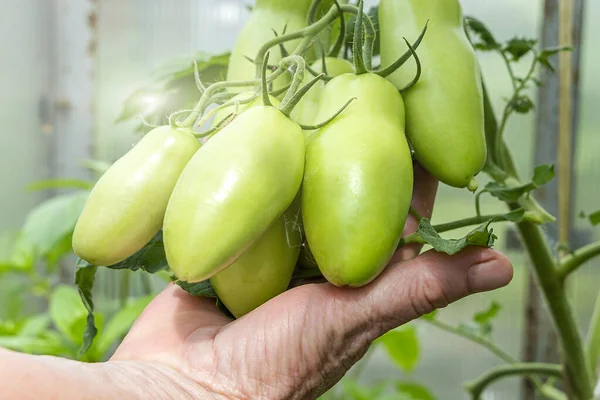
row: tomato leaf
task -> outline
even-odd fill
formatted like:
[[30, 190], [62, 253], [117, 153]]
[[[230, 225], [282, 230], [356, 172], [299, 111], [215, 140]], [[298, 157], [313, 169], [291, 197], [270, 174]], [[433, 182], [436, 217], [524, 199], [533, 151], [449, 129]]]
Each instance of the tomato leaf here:
[[471, 38], [474, 48], [481, 51], [492, 51], [500, 49], [501, 47], [500, 43], [496, 41], [496, 40], [491, 32], [485, 25], [482, 21], [470, 16], [465, 17], [465, 24], [467, 28], [477, 39], [477, 41]]
[[481, 325], [487, 324], [495, 318], [498, 314], [501, 309], [501, 307], [497, 302], [493, 302], [488, 309], [477, 313], [474, 315], [473, 320], [477, 323]]
[[438, 310], [437, 309], [428, 314], [423, 315], [421, 318], [428, 320], [435, 320], [437, 315]]
[[130, 257], [119, 263], [106, 267], [117, 270], [126, 269], [134, 271], [141, 269], [149, 273], [153, 274], [159, 271], [167, 269], [168, 265], [164, 248], [162, 229], [140, 250]]
[[421, 384], [416, 382], [400, 382], [396, 385], [396, 389], [398, 393], [404, 395], [407, 399], [412, 400], [435, 400], [435, 398], [428, 388]]
[[530, 112], [534, 107], [534, 103], [528, 95], [520, 95], [513, 99], [509, 103], [509, 107], [518, 113], [522, 114], [526, 114]]
[[378, 339], [377, 342], [380, 342], [386, 349], [389, 356], [399, 368], [406, 372], [412, 371], [416, 366], [420, 359], [420, 348], [418, 336], [415, 328], [411, 326], [405, 326], [398, 329], [390, 331]]
[[204, 281], [196, 283], [190, 283], [182, 280], [174, 279], [174, 282], [184, 290], [194, 296], [203, 297], [216, 298], [218, 297], [211, 284], [209, 280]]
[[588, 218], [590, 222], [593, 226], [599, 225], [600, 223], [600, 210], [598, 210], [589, 215]]
[[524, 56], [526, 55], [534, 49], [537, 43], [537, 39], [532, 39], [522, 38], [516, 37], [509, 40], [504, 47], [503, 52], [511, 56], [513, 61], [517, 62]]
[[554, 64], [552, 63], [551, 58], [557, 54], [562, 51], [571, 51], [573, 48], [565, 46], [565, 47], [548, 48], [541, 51], [536, 60], [543, 66], [549, 70], [555, 73], [556, 68]]
[[78, 342], [81, 338], [76, 336], [74, 326], [79, 319], [86, 316], [87, 312], [86, 308], [79, 299], [77, 291], [70, 286], [64, 285], [58, 285], [52, 293], [49, 300], [49, 308], [50, 316], [55, 327], [66, 337], [74, 342]]
[[81, 259], [79, 259], [76, 266], [76, 272], [75, 283], [84, 306], [88, 313], [85, 326], [82, 345], [78, 353], [78, 357], [82, 356], [89, 350], [98, 331], [95, 323], [94, 312], [94, 305], [92, 297], [92, 289], [94, 284], [97, 267], [88, 263]]
[[55, 246], [72, 233], [89, 194], [89, 191], [79, 191], [75, 193], [54, 197], [42, 203], [31, 211], [27, 216], [23, 228], [23, 233], [27, 238], [35, 247], [38, 255], [45, 256]]
[[468, 246], [493, 247], [495, 241], [497, 237], [493, 234], [493, 230], [489, 229], [489, 225], [494, 221], [490, 220], [470, 232], [465, 236], [459, 239], [446, 239], [441, 237], [435, 230], [427, 218], [422, 218], [416, 231], [423, 240], [437, 251], [452, 255], [456, 254]]
[[544, 185], [553, 179], [555, 175], [554, 166], [551, 164], [544, 164], [536, 167], [531, 182], [517, 187], [506, 187], [505, 185], [495, 182], [491, 182], [487, 184], [483, 191], [503, 201], [509, 202], [511, 203], [516, 202], [524, 195]]

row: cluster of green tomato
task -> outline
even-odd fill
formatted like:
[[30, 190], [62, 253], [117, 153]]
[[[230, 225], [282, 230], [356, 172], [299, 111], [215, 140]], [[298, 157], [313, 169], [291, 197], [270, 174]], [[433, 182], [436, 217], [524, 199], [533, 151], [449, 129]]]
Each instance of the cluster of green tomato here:
[[[324, 277], [335, 286], [361, 287], [376, 278], [388, 264], [401, 239], [413, 193], [413, 158], [441, 181], [452, 186], [476, 190], [475, 177], [484, 166], [486, 152], [481, 81], [475, 56], [463, 29], [459, 0], [381, 0], [379, 15], [381, 69], [372, 69], [368, 16], [362, 14], [362, 7], [336, 4], [325, 8], [320, 20], [309, 26], [306, 15], [314, 15], [321, 0], [258, 0], [231, 54], [227, 82], [256, 81], [258, 72], [273, 64], [269, 77], [270, 93], [267, 88], [267, 71], [253, 90], [222, 86], [231, 95], [225, 105], [237, 105], [233, 113], [223, 106], [215, 118], [210, 137], [202, 144], [191, 127], [175, 123], [153, 129], [103, 175], [94, 188], [76, 226], [72, 243], [76, 254], [93, 265], [112, 265], [130, 257], [162, 229], [166, 256], [171, 271], [178, 279], [192, 283], [209, 280], [222, 302], [238, 318], [288, 289], [295, 268], [318, 268]], [[325, 28], [345, 14], [357, 14], [352, 63], [336, 54], [317, 58], [313, 38], [322, 36]], [[277, 42], [296, 50], [271, 48], [271, 64], [255, 65], [246, 56], [259, 54], [273, 38], [272, 29], [284, 27], [288, 30]], [[417, 67], [397, 67], [396, 62], [404, 53], [415, 58]], [[325, 71], [314, 80], [305, 70], [304, 60], [311, 62], [309, 71]], [[402, 38], [418, 39], [413, 48]]]

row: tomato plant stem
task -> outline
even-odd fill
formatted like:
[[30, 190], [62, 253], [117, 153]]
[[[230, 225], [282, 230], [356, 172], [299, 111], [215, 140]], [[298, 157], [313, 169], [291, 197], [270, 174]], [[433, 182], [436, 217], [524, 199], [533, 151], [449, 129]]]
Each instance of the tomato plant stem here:
[[[556, 271], [556, 265], [551, 251], [539, 226], [528, 222], [522, 222], [517, 225], [523, 239], [525, 247], [528, 252], [538, 283], [544, 296], [556, 329], [558, 333], [565, 360], [566, 368], [573, 393], [580, 400], [588, 400], [592, 398], [592, 382], [589, 372], [588, 364], [584, 353], [582, 339], [578, 331], [573, 312], [568, 302], [565, 289]], [[517, 205], [511, 205], [511, 208], [516, 209]]]
[[570, 254], [563, 257], [559, 264], [558, 275], [561, 280], [565, 280], [567, 276], [577, 269], [587, 261], [597, 256], [600, 256], [600, 241], [598, 241], [584, 246]]
[[532, 375], [532, 374], [556, 377], [562, 377], [562, 368], [560, 365], [541, 363], [518, 363], [520, 364], [505, 365], [494, 368], [486, 372], [474, 381], [469, 382], [464, 385], [465, 389], [470, 392], [473, 399], [479, 399], [487, 386], [500, 379], [511, 376], [518, 375]]
[[591, 377], [597, 376], [598, 366], [600, 359], [600, 294], [599, 292], [595, 305], [594, 310], [589, 329], [586, 344], [586, 354], [590, 365]]

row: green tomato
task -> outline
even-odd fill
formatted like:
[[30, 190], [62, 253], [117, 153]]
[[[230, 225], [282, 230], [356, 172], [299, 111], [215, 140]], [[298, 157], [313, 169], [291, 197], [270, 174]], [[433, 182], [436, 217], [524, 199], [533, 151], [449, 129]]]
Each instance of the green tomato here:
[[150, 131], [126, 154], [118, 160], [106, 171], [93, 188], [75, 227], [72, 243], [75, 254], [93, 265], [108, 266], [124, 260], [139, 250], [160, 230], [169, 198], [185, 166], [200, 147], [200, 143], [190, 131], [165, 126], [161, 126]]
[[[295, 200], [288, 210], [245, 252], [230, 266], [213, 276], [210, 280], [213, 287], [219, 298], [237, 319], [285, 291], [289, 285], [298, 258], [302, 240], [299, 226], [299, 201]], [[264, 105], [260, 95], [251, 102], [239, 106], [238, 113], [240, 114], [252, 107]], [[233, 110], [229, 108], [219, 112], [215, 118], [215, 123], [225, 118]], [[238, 99], [246, 99], [252, 96], [253, 92], [245, 92], [234, 97]], [[272, 103], [277, 106], [280, 102], [271, 96]]]
[[299, 215], [299, 204], [296, 200], [293, 205], [233, 264], [212, 277], [210, 281], [219, 298], [232, 314], [238, 318], [252, 311], [273, 298], [284, 292], [288, 287], [297, 262], [301, 246], [301, 236], [297, 222]]
[[298, 192], [302, 179], [304, 167], [304, 138], [301, 128], [275, 108], [268, 106], [257, 106], [249, 109], [237, 117], [204, 145], [193, 157], [184, 170], [173, 192], [166, 211], [163, 232], [167, 260], [171, 269], [178, 278], [190, 282], [199, 282], [210, 278], [235, 262], [288, 208]]
[[[254, 59], [262, 46], [267, 42], [275, 38], [274, 29], [280, 35], [285, 27], [288, 33], [300, 30], [307, 26], [307, 14], [312, 0], [296, 0], [292, 1], [286, 0], [257, 0], [249, 18], [242, 29], [232, 50], [227, 75], [227, 80], [250, 80], [255, 78], [256, 70], [255, 64], [246, 57]], [[269, 60], [270, 65], [277, 65], [282, 57], [280, 51], [272, 51]], [[289, 73], [285, 78], [277, 79], [273, 89], [281, 88], [290, 83]], [[286, 49], [290, 52], [299, 44], [301, 40], [295, 40], [285, 44]], [[232, 88], [228, 90], [239, 92], [246, 89]]]
[[[292, 112], [291, 117], [298, 122], [305, 125], [312, 125], [319, 122], [315, 120], [317, 114], [320, 106], [321, 95], [326, 83], [321, 80], [312, 87], [301, 99]], [[354, 66], [347, 60], [339, 58], [330, 57], [326, 57], [325, 62], [327, 75], [333, 77], [347, 73], [354, 73]], [[323, 61], [319, 60], [314, 63], [311, 66], [316, 72], [323, 72]], [[304, 78], [303, 86], [315, 78], [307, 71]], [[306, 132], [307, 135], [313, 132]]]
[[318, 119], [324, 119], [335, 112], [351, 97], [358, 98], [340, 116], [314, 134], [307, 146], [301, 210], [306, 238], [318, 267], [329, 282], [337, 286], [363, 286], [379, 275], [391, 258], [399, 243], [408, 213], [412, 195], [413, 181], [412, 159], [404, 131], [404, 107], [402, 98], [395, 87], [385, 79], [373, 74], [368, 73], [363, 75], [345, 74], [334, 78], [324, 88]]
[[[406, 131], [418, 162], [441, 181], [451, 186], [476, 190], [477, 183], [474, 178], [483, 168], [487, 155], [484, 127], [482, 84], [475, 53], [464, 32], [461, 7], [458, 0], [381, 0], [379, 10], [382, 67], [388, 66], [407, 49], [403, 36], [413, 42], [429, 19], [428, 29], [417, 53], [423, 65], [422, 75], [418, 83], [404, 94], [407, 120]], [[388, 78], [400, 89], [413, 79], [415, 72], [414, 62], [402, 67]]]

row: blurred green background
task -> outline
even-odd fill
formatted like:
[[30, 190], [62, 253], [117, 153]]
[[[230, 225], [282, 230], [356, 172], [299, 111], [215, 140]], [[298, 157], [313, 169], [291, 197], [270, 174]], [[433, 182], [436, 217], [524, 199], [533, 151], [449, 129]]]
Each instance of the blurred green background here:
[[[0, 138], [0, 252], [12, 232], [20, 228], [29, 210], [52, 194], [48, 192], [29, 192], [24, 189], [32, 181], [53, 177], [84, 178], [91, 175], [80, 163], [91, 158], [112, 162], [130, 148], [137, 138], [134, 131], [137, 122], [115, 123], [127, 96], [146, 82], [156, 68], [175, 58], [184, 59], [198, 50], [217, 53], [230, 49], [248, 13], [246, 0], [112, 0], [80, 1], [8, 0], [0, 3], [0, 48], [4, 57], [0, 67], [0, 118], [3, 128]], [[581, 81], [581, 110], [576, 152], [576, 180], [574, 212], [596, 210], [600, 204], [600, 111], [600, 56], [593, 38], [600, 38], [600, 1], [590, 0], [586, 5]], [[465, 399], [461, 384], [499, 361], [483, 349], [426, 325], [417, 324], [422, 340], [422, 361], [410, 377], [430, 387], [439, 399]], [[508, 225], [497, 225], [498, 248], [507, 251], [516, 268], [516, 277], [509, 286], [490, 295], [477, 295], [461, 301], [442, 311], [439, 318], [454, 323], [468, 319], [495, 299], [504, 306], [495, 324], [494, 338], [513, 356], [519, 357], [522, 342], [524, 297], [528, 261], [522, 251], [506, 248]], [[462, 0], [464, 12], [485, 22], [501, 41], [517, 36], [539, 37], [542, 8], [542, 0]], [[44, 295], [18, 304], [19, 297], [30, 282], [18, 276], [0, 273], [0, 320], [14, 318], [16, 313], [30, 313], [45, 309]], [[533, 114], [511, 119], [506, 135], [522, 174], [528, 176], [533, 167], [535, 118]], [[572, 282], [572, 299], [583, 330], [586, 326], [600, 283], [600, 270], [596, 262], [587, 266]], [[432, 221], [440, 223], [474, 215], [473, 196], [464, 191], [441, 187]], [[510, 95], [510, 83], [501, 59], [493, 54], [480, 56], [485, 77], [495, 105], [499, 111], [505, 97]], [[100, 307], [110, 308], [124, 286], [122, 274], [100, 273], [97, 289]], [[396, 378], [401, 373], [391, 366], [386, 354], [378, 348], [364, 370], [364, 382], [387, 377]], [[512, 379], [494, 385], [488, 399], [513, 399], [517, 397], [518, 380]], [[136, 275], [131, 282], [131, 293], [159, 290], [163, 284], [159, 279], [144, 282]], [[577, 221], [578, 234], [591, 239], [599, 236], [583, 221]], [[503, 212], [500, 204], [484, 196], [483, 207], [486, 213]], [[58, 280], [70, 284], [72, 279], [68, 267]], [[367, 8], [377, 2], [365, 1]], [[150, 104], [158, 99], [148, 98]]]

